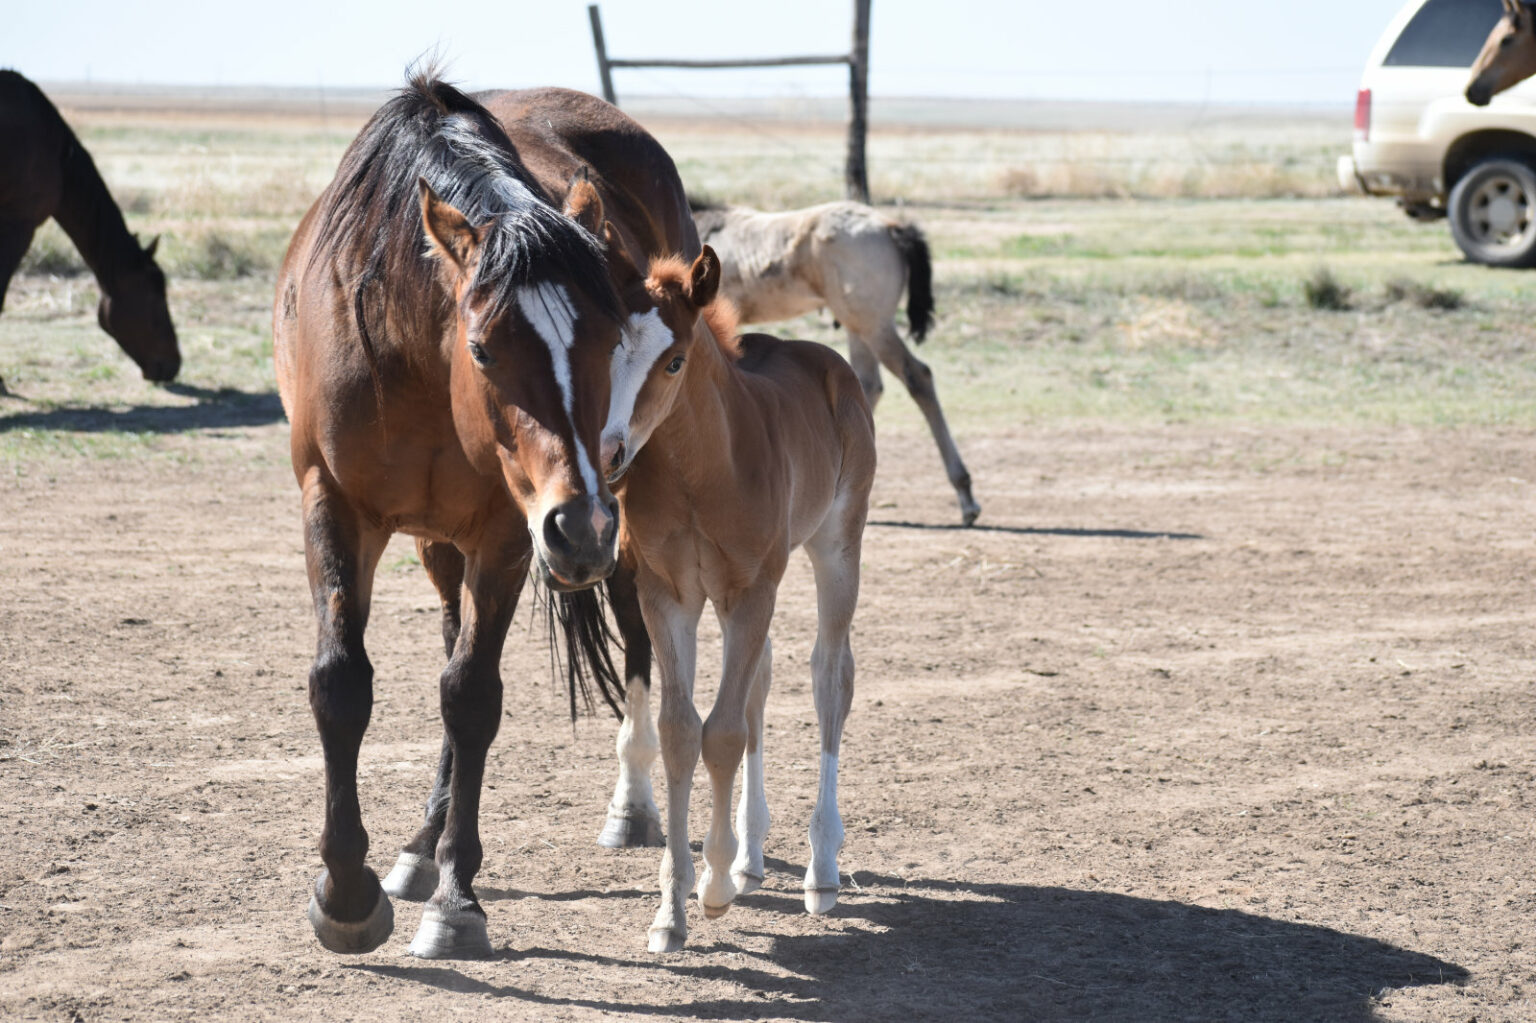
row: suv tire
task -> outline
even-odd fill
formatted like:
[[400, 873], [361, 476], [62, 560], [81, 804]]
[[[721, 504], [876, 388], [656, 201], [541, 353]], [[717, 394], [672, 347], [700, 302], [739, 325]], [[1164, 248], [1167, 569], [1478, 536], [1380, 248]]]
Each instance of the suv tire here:
[[1521, 268], [1536, 265], [1536, 171], [1525, 161], [1516, 157], [1501, 156], [1486, 159], [1476, 164], [1459, 179], [1451, 193], [1447, 210], [1453, 239], [1470, 261], [1497, 267]]

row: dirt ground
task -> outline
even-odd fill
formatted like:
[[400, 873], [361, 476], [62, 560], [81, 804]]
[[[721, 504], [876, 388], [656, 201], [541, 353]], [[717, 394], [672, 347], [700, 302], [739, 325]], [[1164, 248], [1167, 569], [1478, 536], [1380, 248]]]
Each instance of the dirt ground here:
[[[150, 455], [7, 467], [0, 488], [0, 1017], [22, 1020], [589, 1018], [1486, 1021], [1536, 1019], [1536, 876], [1533, 867], [1536, 437], [1516, 431], [1026, 425], [961, 435], [984, 510], [979, 528], [963, 532], [927, 439], [885, 429], [855, 642], [857, 693], [843, 752], [846, 896], [830, 917], [808, 918], [800, 904], [816, 745], [808, 666], [813, 616], [809, 569], [797, 557], [780, 599], [767, 751], [772, 828], [767, 886], [715, 922], [691, 907], [689, 948], [669, 957], [644, 951], [657, 896], [657, 850], [609, 852], [593, 844], [613, 780], [611, 720], [585, 718], [572, 728], [526, 604], [504, 661], [508, 705], [488, 774], [481, 883], [496, 960], [429, 963], [404, 956], [420, 911], [397, 903], [397, 933], [377, 953], [346, 959], [321, 950], [302, 916], [318, 863], [322, 762], [303, 691], [313, 639], [284, 425], [271, 399], [221, 418], [217, 404], [140, 413], [161, 437]], [[381, 874], [415, 826], [438, 748], [434, 684], [441, 656], [431, 589], [402, 542], [383, 560], [369, 636], [378, 697], [362, 767], [364, 810]], [[105, 413], [71, 422], [85, 431], [112, 425]], [[698, 784], [694, 812], [698, 839], [707, 787]]]

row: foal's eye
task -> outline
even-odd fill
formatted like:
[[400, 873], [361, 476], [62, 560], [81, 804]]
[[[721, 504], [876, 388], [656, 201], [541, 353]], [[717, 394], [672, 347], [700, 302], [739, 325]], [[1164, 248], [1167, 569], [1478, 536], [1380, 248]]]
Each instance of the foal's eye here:
[[488, 367], [494, 363], [494, 360], [479, 342], [468, 342], [468, 348], [472, 358], [478, 366], [483, 368]]
[[680, 371], [685, 361], [684, 357], [680, 355], [674, 358], [666, 367], [666, 373], [670, 375], [674, 375]]

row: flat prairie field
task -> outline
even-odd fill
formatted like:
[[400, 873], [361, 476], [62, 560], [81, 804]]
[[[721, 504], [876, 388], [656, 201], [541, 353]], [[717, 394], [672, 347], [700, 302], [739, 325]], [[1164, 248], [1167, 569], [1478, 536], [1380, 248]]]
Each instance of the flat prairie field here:
[[[1536, 1020], [1536, 276], [1463, 264], [1443, 224], [1412, 224], [1388, 203], [1332, 195], [1331, 160], [1348, 143], [1348, 119], [1326, 114], [994, 110], [876, 120], [869, 160], [875, 197], [928, 233], [940, 318], [923, 348], [984, 511], [964, 530], [921, 416], [892, 379], [875, 416], [881, 450], [854, 634], [857, 689], [842, 752], [843, 899], [829, 916], [807, 916], [800, 893], [818, 752], [809, 667], [816, 609], [808, 564], [796, 555], [779, 596], [765, 749], [772, 824], [765, 886], [714, 921], [690, 905], [688, 948], [662, 957], [644, 950], [658, 898], [659, 850], [603, 851], [595, 843], [614, 778], [612, 719], [568, 716], [534, 600], [519, 609], [504, 658], [505, 712], [487, 770], [479, 888], [497, 955], [486, 962], [426, 962], [404, 955], [421, 909], [397, 901], [395, 935], [374, 954], [342, 958], [320, 948], [303, 916], [319, 863], [323, 762], [305, 691], [314, 638], [294, 484], [271, 366], [271, 285], [290, 230], [325, 183], [369, 104], [208, 103], [186, 95], [60, 99], [139, 233], [159, 233], [185, 364], [176, 385], [151, 386], [95, 323], [96, 286], [56, 227], [41, 232], [0, 325], [0, 817], [0, 1018], [57, 1021], [474, 1019], [1500, 1021]], [[369, 636], [377, 696], [359, 773], [371, 864], [382, 873], [416, 827], [439, 749], [437, 600], [409, 541], [398, 537], [379, 566]], [[841, 129], [825, 120], [636, 104], [698, 194], [771, 207], [839, 195]], [[700, 700], [713, 699], [720, 638], [707, 617], [701, 643]], [[776, 333], [841, 343], [828, 315], [776, 325]], [[693, 819], [702, 838], [709, 787], [696, 780]]]

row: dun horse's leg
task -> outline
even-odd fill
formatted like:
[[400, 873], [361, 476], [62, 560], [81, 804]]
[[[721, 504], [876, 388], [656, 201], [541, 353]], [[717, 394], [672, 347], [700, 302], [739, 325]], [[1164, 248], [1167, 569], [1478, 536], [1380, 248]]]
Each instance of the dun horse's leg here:
[[[384, 890], [392, 897], [413, 902], [426, 902], [438, 885], [439, 873], [435, 860], [435, 850], [442, 833], [448, 807], [452, 760], [452, 748], [445, 730], [435, 782], [427, 800], [423, 827], [403, 848], [394, 867], [382, 882]], [[463, 555], [450, 544], [417, 539], [416, 546], [421, 562], [439, 594], [442, 607], [441, 626], [446, 655], [452, 658], [461, 627], [461, 595], [464, 572]]]
[[707, 918], [715, 918], [725, 914], [738, 893], [730, 871], [739, 847], [731, 822], [731, 800], [734, 783], [748, 739], [748, 706], [766, 647], [776, 588], [771, 582], [757, 592], [742, 596], [722, 619], [724, 646], [722, 677], [715, 704], [702, 729], [702, 757], [710, 777], [712, 789], [711, 825], [703, 843], [704, 868], [697, 893]]
[[875, 408], [883, 393], [884, 386], [881, 377], [879, 361], [867, 343], [858, 335], [850, 331], [848, 334], [849, 360], [859, 380], [867, 402], [871, 410]]
[[668, 792], [666, 844], [660, 867], [661, 904], [649, 932], [648, 948], [655, 953], [680, 951], [686, 940], [686, 899], [694, 884], [695, 876], [688, 840], [688, 818], [692, 779], [701, 749], [701, 722], [693, 704], [698, 619], [702, 611], [702, 600], [685, 607], [669, 598], [659, 596], [643, 602], [645, 620], [654, 643], [661, 686], [659, 705], [659, 731]]
[[766, 640], [746, 708], [747, 738], [743, 787], [737, 813], [736, 825], [741, 843], [736, 858], [731, 866], [731, 876], [740, 895], [749, 894], [760, 887], [765, 877], [763, 846], [770, 824], [769, 810], [766, 798], [762, 742], [764, 709], [771, 682], [772, 645]]
[[482, 958], [491, 955], [485, 915], [471, 887], [482, 862], [483, 852], [478, 831], [478, 812], [487, 751], [498, 729], [503, 706], [499, 663], [507, 630], [525, 579], [529, 540], [520, 520], [498, 544], [468, 555], [465, 568], [465, 590], [469, 598], [459, 639], [440, 680], [441, 705], [451, 761], [448, 806], [435, 857], [440, 874], [438, 886], [426, 905], [409, 953], [426, 958]]
[[3, 312], [9, 283], [29, 248], [34, 234], [34, 225], [23, 221], [9, 220], [0, 220], [0, 312]]
[[836, 903], [841, 882], [837, 858], [843, 843], [844, 831], [837, 803], [838, 763], [842, 730], [852, 702], [854, 666], [849, 636], [858, 594], [863, 515], [862, 508], [857, 517], [847, 515], [842, 522], [832, 522], [805, 545], [813, 566], [817, 592], [818, 632], [812, 655], [814, 696], [822, 742], [817, 802], [809, 826], [811, 857], [804, 882], [806, 911], [815, 914], [828, 912]]
[[371, 715], [373, 673], [363, 645], [374, 569], [387, 537], [375, 531], [364, 531], [360, 518], [322, 479], [319, 470], [311, 470], [305, 481], [303, 497], [307, 568], [318, 621], [317, 654], [310, 673], [309, 698], [324, 752], [326, 781], [326, 813], [319, 849], [326, 868], [317, 880], [307, 915], [322, 945], [333, 952], [359, 954], [375, 949], [387, 939], [393, 928], [393, 910], [373, 871], [365, 865], [369, 839], [362, 823], [357, 790], [358, 752]]
[[971, 478], [954, 443], [937, 396], [930, 368], [914, 356], [898, 334], [893, 323], [888, 323], [868, 335], [866, 339], [882, 364], [900, 379], [926, 419], [943, 460], [947, 475], [957, 495], [964, 525], [971, 526], [982, 510], [972, 495]]
[[598, 844], [609, 848], [662, 846], [664, 841], [659, 812], [655, 803], [650, 774], [651, 768], [660, 751], [660, 741], [650, 711], [651, 646], [636, 593], [633, 571], [622, 564], [609, 580], [609, 597], [625, 648], [626, 712], [615, 743], [620, 772]]

